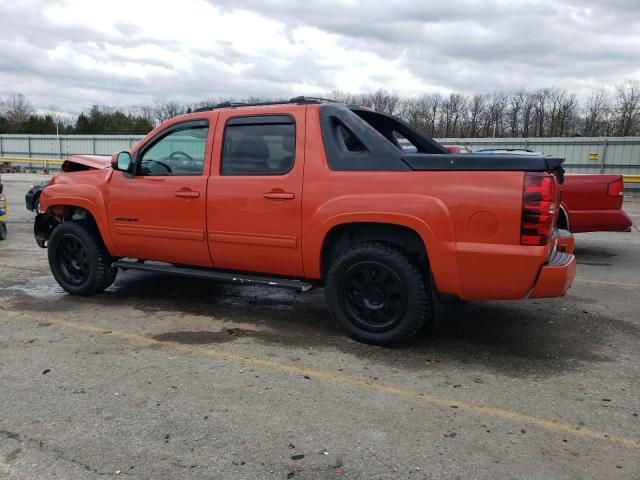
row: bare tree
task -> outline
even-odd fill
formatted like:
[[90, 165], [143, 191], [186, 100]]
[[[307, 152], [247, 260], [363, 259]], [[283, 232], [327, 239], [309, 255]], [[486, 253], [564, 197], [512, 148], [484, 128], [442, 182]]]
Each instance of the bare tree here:
[[577, 116], [577, 103], [575, 94], [569, 94], [565, 89], [553, 88], [547, 89], [547, 96], [549, 103], [547, 111], [546, 111], [544, 136], [564, 136], [568, 134], [571, 129], [575, 127], [575, 119]]
[[[562, 88], [554, 87], [542, 88], [532, 91], [521, 89], [508, 93], [482, 93], [470, 94], [452, 93], [443, 98], [440, 94], [423, 94], [404, 98], [396, 92], [382, 89], [369, 93], [330, 92], [327, 97], [346, 103], [367, 106], [402, 118], [418, 129], [434, 137], [500, 137], [561, 136], [584, 135], [589, 136], [640, 135], [640, 81], [627, 81], [616, 86], [612, 95], [604, 88], [596, 89], [583, 104], [576, 95]], [[102, 120], [124, 113], [146, 121], [143, 126], [157, 125], [168, 119], [200, 107], [214, 105], [225, 101], [246, 102], [272, 101], [277, 99], [261, 97], [211, 99], [184, 105], [175, 101], [158, 100], [152, 105], [138, 105], [117, 109], [106, 107], [96, 107], [84, 114], [66, 113], [53, 106], [43, 112], [66, 131], [98, 133], [107, 128]], [[0, 102], [0, 131], [4, 133], [19, 132], [36, 115], [29, 101], [24, 95], [15, 94]], [[138, 122], [136, 129], [143, 128]]]
[[423, 94], [422, 96], [415, 96], [409, 97], [403, 100], [404, 104], [402, 108], [403, 114], [403, 118], [410, 124], [417, 129], [422, 130], [427, 130], [427, 118], [426, 113], [427, 109], [426, 98]]
[[606, 90], [603, 88], [598, 88], [592, 92], [590, 97], [584, 109], [582, 132], [584, 136], [594, 136], [601, 135], [605, 129], [604, 124], [607, 120], [608, 115], [611, 109], [608, 96]]
[[128, 109], [128, 113], [131, 115], [143, 118], [149, 121], [150, 124], [155, 124], [156, 118], [156, 107], [151, 105], [142, 104], [132, 106]]
[[636, 81], [629, 81], [625, 83], [616, 85], [616, 109], [618, 116], [618, 126], [616, 134], [621, 136], [636, 135], [640, 134], [640, 82]]
[[487, 137], [498, 137], [503, 136], [503, 127], [505, 118], [505, 112], [507, 104], [507, 98], [505, 94], [495, 93], [487, 97], [486, 113], [484, 117], [482, 136]]
[[177, 102], [173, 101], [156, 101], [154, 107], [154, 119], [157, 125], [169, 119], [179, 115], [185, 113], [186, 109]]
[[442, 102], [442, 106], [440, 120], [440, 135], [447, 137], [455, 136], [459, 134], [459, 127], [462, 120], [465, 117], [467, 105], [467, 100], [466, 96], [460, 94], [452, 93]]
[[[400, 97], [396, 92], [387, 91], [379, 88], [376, 92], [363, 94], [356, 96], [356, 101], [355, 103], [373, 108], [378, 111], [394, 115], [399, 115], [402, 113], [401, 109], [402, 105]], [[348, 95], [346, 99], [351, 100]]]
[[545, 136], [546, 128], [545, 122], [547, 118], [547, 113], [549, 90], [548, 88], [542, 88], [535, 91], [532, 96], [532, 126], [533, 130], [531, 134], [536, 137], [541, 137]]
[[480, 129], [486, 115], [486, 105], [487, 99], [486, 95], [476, 94], [471, 97], [469, 104], [469, 108], [468, 106], [469, 113], [466, 131], [464, 134], [465, 137], [477, 137], [480, 133]]
[[436, 94], [425, 97], [425, 112], [427, 128], [427, 133], [433, 136], [438, 136], [437, 127], [437, 123], [440, 115], [440, 111], [442, 106], [443, 100], [440, 94]]
[[17, 93], [9, 96], [4, 103], [5, 116], [11, 129], [15, 129], [23, 123], [25, 123], [33, 112], [33, 107], [27, 98], [22, 93]]

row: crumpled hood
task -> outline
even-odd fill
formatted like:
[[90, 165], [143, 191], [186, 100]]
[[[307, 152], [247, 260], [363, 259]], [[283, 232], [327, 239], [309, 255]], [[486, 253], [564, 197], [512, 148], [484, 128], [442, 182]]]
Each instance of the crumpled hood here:
[[69, 172], [93, 169], [102, 169], [111, 168], [111, 156], [85, 155], [74, 155], [64, 161], [61, 168], [65, 172]]

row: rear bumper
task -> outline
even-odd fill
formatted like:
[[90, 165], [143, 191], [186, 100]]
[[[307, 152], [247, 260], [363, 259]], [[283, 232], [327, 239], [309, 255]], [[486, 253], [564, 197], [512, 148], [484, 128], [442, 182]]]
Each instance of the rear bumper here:
[[627, 231], [633, 223], [629, 216], [621, 209], [613, 210], [578, 210], [569, 212], [569, 223], [572, 233], [578, 233], [601, 231]]
[[533, 288], [527, 298], [547, 298], [564, 296], [572, 283], [576, 273], [576, 260], [573, 254], [573, 247], [571, 244], [571, 252], [564, 251], [559, 238], [558, 244], [558, 248], [546, 264], [542, 267], [537, 280]]

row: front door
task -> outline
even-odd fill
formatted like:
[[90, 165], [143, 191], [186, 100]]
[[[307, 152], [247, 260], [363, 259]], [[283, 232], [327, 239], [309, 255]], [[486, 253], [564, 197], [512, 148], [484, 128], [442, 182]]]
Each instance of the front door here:
[[131, 176], [119, 171], [114, 172], [110, 184], [108, 198], [108, 214], [116, 255], [181, 264], [212, 266], [205, 234], [206, 208], [206, 178], [209, 168], [211, 138], [208, 120], [195, 120], [171, 125], [148, 142], [133, 155], [136, 166], [135, 174]]
[[219, 268], [303, 277], [301, 245], [301, 206], [304, 153], [304, 106], [298, 106], [288, 110], [293, 114], [264, 113], [264, 108], [249, 116], [227, 111], [220, 114], [213, 154], [212, 173], [209, 178], [207, 208], [207, 233], [214, 265]]

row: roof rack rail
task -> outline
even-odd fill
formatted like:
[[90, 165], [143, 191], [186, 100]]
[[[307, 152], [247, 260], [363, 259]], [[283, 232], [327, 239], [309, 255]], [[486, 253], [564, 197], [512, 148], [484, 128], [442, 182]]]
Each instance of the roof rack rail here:
[[320, 103], [324, 102], [331, 103], [343, 103], [337, 100], [324, 98], [320, 97], [298, 96], [299, 97], [294, 97], [289, 100], [290, 103]]
[[299, 97], [294, 97], [288, 100], [272, 101], [264, 102], [253, 102], [249, 103], [245, 102], [235, 102], [227, 101], [216, 104], [212, 106], [205, 106], [194, 109], [193, 113], [206, 111], [210, 111], [215, 109], [224, 108], [246, 107], [253, 106], [263, 106], [287, 104], [316, 104], [324, 102], [337, 103], [341, 103], [341, 102], [334, 100], [318, 97], [297, 96]]

